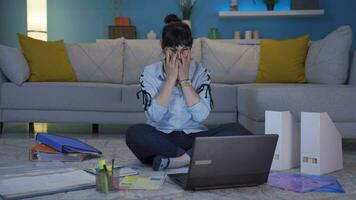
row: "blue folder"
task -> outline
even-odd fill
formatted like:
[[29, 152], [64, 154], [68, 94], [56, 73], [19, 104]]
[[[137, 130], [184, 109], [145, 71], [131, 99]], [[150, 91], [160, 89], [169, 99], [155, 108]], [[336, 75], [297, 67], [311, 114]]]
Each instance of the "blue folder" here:
[[83, 153], [99, 155], [103, 153], [102, 152], [89, 145], [78, 140], [73, 138], [60, 136], [58, 135], [51, 134], [45, 133], [38, 133], [36, 137], [37, 141], [53, 148], [58, 151], [62, 153]]

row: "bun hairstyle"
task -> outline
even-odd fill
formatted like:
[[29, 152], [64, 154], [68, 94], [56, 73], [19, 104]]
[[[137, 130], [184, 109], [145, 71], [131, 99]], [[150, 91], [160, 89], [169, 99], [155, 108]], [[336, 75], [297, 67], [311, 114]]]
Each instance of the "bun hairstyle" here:
[[165, 25], [162, 31], [161, 43], [162, 49], [167, 48], [165, 47], [185, 46], [192, 47], [193, 43], [192, 33], [191, 30], [188, 25], [182, 22], [182, 21], [177, 15], [173, 14], [169, 14], [164, 18]]
[[182, 21], [179, 17], [174, 14], [170, 14], [166, 16], [164, 20], [165, 24], [168, 24], [176, 22], [182, 22]]

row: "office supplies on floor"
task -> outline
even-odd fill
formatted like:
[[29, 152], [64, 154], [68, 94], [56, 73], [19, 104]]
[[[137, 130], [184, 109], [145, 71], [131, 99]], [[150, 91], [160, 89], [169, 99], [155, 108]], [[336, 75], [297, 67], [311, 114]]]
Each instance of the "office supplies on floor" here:
[[301, 172], [304, 174], [318, 175], [327, 174], [339, 170], [343, 169], [342, 137], [341, 134], [332, 120], [328, 114], [329, 113], [318, 113], [302, 112], [301, 115]]
[[77, 153], [71, 153], [67, 154], [56, 152], [58, 153], [46, 153], [46, 152], [30, 150], [30, 160], [33, 161], [41, 161], [48, 162], [52, 161], [71, 162], [77, 162], [81, 161], [86, 160], [97, 157], [97, 156], [89, 154]]
[[96, 169], [96, 191], [103, 193], [107, 193], [117, 191], [119, 191], [120, 177], [120, 170], [113, 170], [113, 166], [111, 165], [107, 165], [105, 160], [99, 160], [98, 166]]
[[91, 146], [79, 140], [73, 138], [65, 137], [57, 135], [45, 133], [38, 133], [36, 137], [36, 140], [41, 143], [53, 148], [54, 149], [62, 153], [83, 153], [96, 155], [100, 155], [103, 153]]
[[294, 168], [300, 166], [300, 133], [300, 126], [295, 119], [290, 111], [278, 112], [280, 111], [265, 111], [265, 134], [278, 134], [279, 136], [271, 168], [273, 170], [278, 170], [280, 171]]
[[[119, 171], [119, 176], [122, 177], [133, 175], [137, 175], [138, 173], [138, 172], [130, 168], [120, 166], [116, 165], [115, 164], [114, 171]], [[94, 168], [88, 168], [90, 169], [85, 169], [85, 171], [91, 174], [96, 175], [96, 169]]]
[[215, 189], [237, 187], [256, 186], [266, 183], [270, 169], [278, 138], [278, 135], [271, 135], [230, 136], [228, 137], [197, 137], [194, 142], [193, 151], [188, 173], [180, 174], [168, 174], [169, 177], [176, 183], [187, 190], [198, 190]]
[[308, 175], [296, 174], [280, 172], [271, 172], [268, 181], [268, 185], [295, 192], [299, 193], [314, 192], [327, 192], [342, 193], [343, 191], [341, 186], [334, 177], [326, 176], [318, 176]]
[[120, 190], [159, 190], [163, 184], [164, 183], [165, 175], [157, 175], [155, 176], [127, 176], [121, 181], [120, 182]]
[[37, 144], [30, 149], [33, 151], [38, 151], [48, 153], [59, 153], [58, 151], [44, 144]]
[[95, 188], [95, 177], [81, 170], [67, 167], [62, 163], [58, 162], [35, 162], [31, 163], [24, 163], [13, 165], [4, 165], [0, 166], [0, 198], [7, 199], [20, 199], [65, 192], [91, 188]]
[[342, 186], [337, 180], [335, 177], [329, 176], [309, 176], [314, 178], [313, 179], [319, 180], [330, 181], [332, 184], [325, 186], [324, 187], [313, 190], [312, 192], [318, 192], [335, 193], [345, 193], [345, 192]]

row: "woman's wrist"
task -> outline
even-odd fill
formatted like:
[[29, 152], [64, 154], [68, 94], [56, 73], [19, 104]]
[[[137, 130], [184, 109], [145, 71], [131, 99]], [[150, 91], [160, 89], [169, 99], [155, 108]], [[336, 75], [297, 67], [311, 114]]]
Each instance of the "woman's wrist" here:
[[184, 79], [186, 80], [181, 80], [179, 83], [182, 88], [185, 87], [191, 87], [192, 85], [190, 80], [188, 79]]
[[174, 86], [175, 85], [177, 80], [175, 79], [173, 79], [167, 78], [166, 81], [167, 84], [171, 86]]

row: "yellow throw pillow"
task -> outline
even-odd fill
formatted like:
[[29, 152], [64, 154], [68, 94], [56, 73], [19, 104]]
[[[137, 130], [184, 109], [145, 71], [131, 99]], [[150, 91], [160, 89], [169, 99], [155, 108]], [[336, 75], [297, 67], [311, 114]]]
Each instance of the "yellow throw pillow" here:
[[17, 34], [24, 55], [28, 62], [30, 69], [31, 73], [29, 81], [32, 82], [52, 82], [56, 81], [67, 82], [71, 82], [76, 81], [76, 77], [74, 73], [67, 54], [64, 44], [63, 40], [59, 41], [47, 42], [39, 40], [34, 39], [21, 34]]
[[256, 83], [305, 83], [305, 63], [308, 50], [308, 44], [310, 39], [309, 35], [294, 39], [286, 40], [277, 41], [279, 40], [262, 40], [261, 43], [260, 61], [258, 73]]

